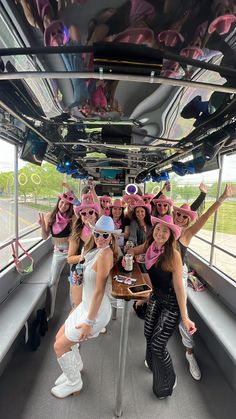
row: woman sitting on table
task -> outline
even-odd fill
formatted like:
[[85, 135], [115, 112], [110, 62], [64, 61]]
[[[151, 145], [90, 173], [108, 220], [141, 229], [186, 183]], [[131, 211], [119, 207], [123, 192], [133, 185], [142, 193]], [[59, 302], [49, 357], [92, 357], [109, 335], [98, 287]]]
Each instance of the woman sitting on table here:
[[68, 253], [67, 262], [72, 265], [70, 277], [70, 292], [72, 305], [72, 309], [76, 307], [80, 304], [82, 296], [81, 295], [81, 287], [78, 286], [77, 282], [75, 266], [81, 261], [81, 256], [82, 250], [86, 242], [91, 236], [92, 233], [91, 224], [93, 227], [98, 219], [99, 211], [99, 203], [91, 203], [89, 199], [88, 200], [84, 199], [80, 206], [74, 206], [74, 212], [76, 216], [76, 219], [72, 227], [72, 233], [69, 240], [69, 246]]
[[82, 290], [82, 302], [71, 313], [57, 334], [54, 348], [58, 361], [63, 373], [55, 383], [60, 383], [52, 388], [51, 393], [58, 398], [63, 398], [80, 391], [83, 385], [81, 374], [83, 363], [78, 349], [76, 343], [97, 337], [102, 329], [107, 325], [110, 320], [111, 314], [111, 306], [109, 298], [106, 292], [106, 285], [109, 274], [117, 258], [118, 250], [116, 235], [120, 234], [122, 230], [116, 230], [112, 218], [107, 216], [102, 216], [95, 224], [90, 240], [85, 245], [85, 260], [83, 273]]
[[150, 213], [151, 215], [151, 208], [150, 204], [146, 204], [141, 200], [139, 200], [133, 207], [133, 213], [132, 218], [129, 229], [129, 236], [128, 240], [133, 242], [134, 246], [144, 243], [148, 235], [152, 228], [151, 218]]
[[175, 225], [170, 215], [166, 215], [161, 219], [156, 218], [153, 220], [154, 226], [148, 239], [144, 244], [129, 250], [129, 253], [135, 255], [146, 253], [145, 258], [145, 263], [151, 282], [153, 290], [147, 309], [144, 332], [146, 340], [146, 360], [145, 364], [150, 368], [153, 373], [153, 391], [156, 396], [161, 399], [171, 395], [176, 383], [176, 376], [170, 355], [167, 350], [166, 346], [169, 340], [177, 326], [181, 317], [185, 328], [188, 332], [193, 334], [196, 330], [195, 324], [189, 318], [187, 313], [185, 292], [182, 277], [182, 262], [180, 254], [176, 248], [176, 241], [179, 237], [181, 232], [181, 228]]

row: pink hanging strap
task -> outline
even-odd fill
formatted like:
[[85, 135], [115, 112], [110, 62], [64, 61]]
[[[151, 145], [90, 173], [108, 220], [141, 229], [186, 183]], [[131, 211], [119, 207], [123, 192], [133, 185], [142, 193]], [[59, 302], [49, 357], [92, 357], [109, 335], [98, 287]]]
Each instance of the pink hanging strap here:
[[[15, 245], [14, 247], [14, 242], [11, 243], [12, 250], [12, 254], [15, 266], [17, 271], [21, 274], [27, 274], [33, 271], [33, 267], [34, 261], [30, 254], [25, 250], [18, 240], [15, 240]], [[21, 261], [19, 261], [19, 259], [16, 253], [16, 247], [15, 249], [16, 244], [18, 245], [30, 261], [31, 263], [29, 267], [25, 268], [23, 266]]]

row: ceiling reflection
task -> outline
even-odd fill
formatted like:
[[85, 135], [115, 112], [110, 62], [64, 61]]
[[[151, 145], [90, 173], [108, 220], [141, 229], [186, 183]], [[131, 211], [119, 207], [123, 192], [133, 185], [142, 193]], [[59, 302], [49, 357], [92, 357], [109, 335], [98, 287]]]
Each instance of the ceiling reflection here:
[[[76, 155], [75, 141], [84, 145], [83, 153], [97, 151], [96, 144], [103, 138], [102, 153], [106, 152], [106, 146], [113, 144], [124, 152], [123, 144], [118, 142], [118, 136], [128, 136], [126, 128], [117, 133], [102, 133], [101, 122], [111, 122], [122, 125], [129, 120], [132, 127], [129, 144], [138, 146], [137, 150], [140, 154], [140, 160], [137, 165], [137, 155], [131, 156], [129, 164], [140, 168], [165, 162], [173, 155], [181, 155], [195, 147], [192, 142], [184, 141], [185, 137], [202, 138], [202, 133], [207, 133], [206, 125], [211, 119], [210, 129], [219, 130], [225, 122], [225, 116], [218, 118], [224, 108], [230, 108], [228, 124], [234, 123], [235, 94], [229, 91], [236, 88], [235, 78], [236, 26], [236, 2], [232, 0], [130, 0], [126, 1], [60, 0], [2, 0], [0, 7], [0, 48], [49, 47], [63, 47], [62, 53], [51, 54], [43, 49], [37, 54], [3, 56], [0, 62], [0, 72], [10, 74], [22, 71], [37, 72], [53, 72], [56, 76], [45, 79], [28, 78], [16, 80], [0, 80], [0, 98], [3, 109], [24, 121], [37, 130], [55, 146], [51, 152], [51, 161], [58, 160], [60, 143], [71, 142], [71, 147], [65, 151]], [[145, 76], [150, 77], [150, 82], [138, 81], [122, 81], [122, 75]], [[220, 92], [204, 89], [204, 82], [222, 86]], [[90, 52], [77, 52], [69, 47], [90, 47]], [[79, 73], [98, 73], [96, 77], [80, 78]], [[163, 84], [151, 83], [154, 76], [163, 78]], [[67, 78], [59, 78], [56, 74], [58, 72], [67, 72]], [[121, 74], [114, 80], [108, 79], [108, 74]], [[203, 83], [200, 87], [187, 84], [183, 82]], [[95, 149], [88, 145], [91, 140], [95, 143]], [[97, 121], [97, 126], [90, 126], [91, 121]], [[160, 148], [154, 152], [150, 148], [155, 146]], [[78, 74], [71, 78], [70, 71]]]

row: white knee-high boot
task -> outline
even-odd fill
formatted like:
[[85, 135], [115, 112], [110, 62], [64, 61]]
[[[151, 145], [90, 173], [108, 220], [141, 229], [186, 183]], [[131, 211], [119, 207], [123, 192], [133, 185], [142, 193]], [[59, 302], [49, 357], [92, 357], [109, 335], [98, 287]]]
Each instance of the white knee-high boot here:
[[[79, 368], [80, 373], [83, 369], [83, 363], [78, 347], [79, 349], [79, 344], [77, 343], [71, 347], [72, 352], [73, 351], [78, 362]], [[67, 378], [66, 377], [64, 373], [62, 373], [57, 379], [55, 382], [55, 386], [59, 385], [66, 381]]]
[[60, 398], [64, 398], [75, 393], [81, 391], [83, 384], [80, 371], [79, 370], [79, 363], [76, 358], [74, 350], [64, 354], [59, 358], [57, 360], [63, 372], [66, 377], [66, 381], [61, 384], [56, 386], [51, 389], [51, 393], [56, 397]]

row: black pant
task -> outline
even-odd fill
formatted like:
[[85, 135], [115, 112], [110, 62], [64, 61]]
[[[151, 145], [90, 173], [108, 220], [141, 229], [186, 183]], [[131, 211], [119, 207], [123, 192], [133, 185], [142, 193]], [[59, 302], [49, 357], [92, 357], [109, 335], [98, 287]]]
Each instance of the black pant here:
[[173, 387], [175, 380], [175, 374], [171, 358], [166, 347], [168, 341], [178, 324], [180, 319], [180, 313], [175, 294], [163, 294], [161, 293], [157, 295], [152, 295], [147, 308], [144, 330], [144, 334], [147, 342], [146, 349], [146, 360], [153, 373], [153, 392], [158, 397], [165, 397], [172, 394]]

